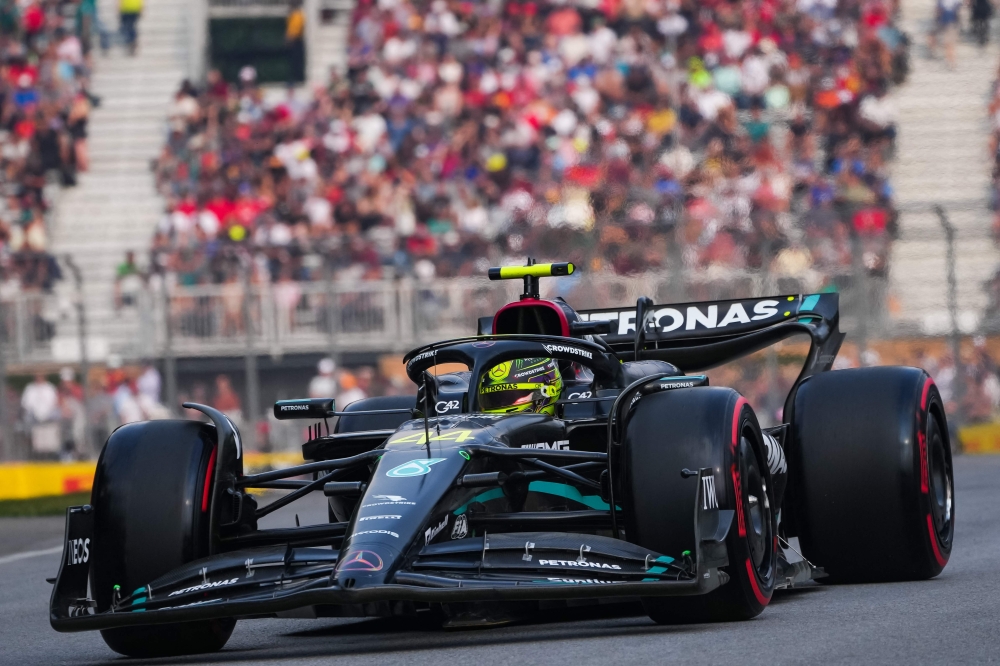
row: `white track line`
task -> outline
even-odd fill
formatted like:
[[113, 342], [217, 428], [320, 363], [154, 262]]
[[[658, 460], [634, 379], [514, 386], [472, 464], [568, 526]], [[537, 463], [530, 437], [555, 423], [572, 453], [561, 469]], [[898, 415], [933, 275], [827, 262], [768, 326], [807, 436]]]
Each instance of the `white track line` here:
[[63, 549], [62, 545], [41, 550], [28, 551], [0, 557], [0, 565], [16, 561], [42, 556], [60, 553]]

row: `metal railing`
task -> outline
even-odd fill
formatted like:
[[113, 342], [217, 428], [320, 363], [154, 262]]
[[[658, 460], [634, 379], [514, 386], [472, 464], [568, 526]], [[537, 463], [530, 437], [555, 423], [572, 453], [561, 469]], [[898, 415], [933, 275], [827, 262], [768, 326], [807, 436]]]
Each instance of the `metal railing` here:
[[53, 355], [53, 347], [59, 315], [59, 303], [53, 296], [39, 293], [20, 293], [0, 299], [0, 343], [7, 363], [27, 364], [49, 362]]
[[[144, 292], [138, 306], [148, 312], [141, 317], [146, 328], [141, 337], [146, 345], [143, 356], [161, 357], [168, 351], [176, 356], [243, 356], [249, 347], [261, 354], [280, 355], [305, 352], [404, 351], [426, 342], [474, 333], [477, 318], [495, 313], [502, 305], [517, 298], [521, 284], [513, 282], [498, 283], [476, 278], [418, 281], [409, 279], [345, 284], [283, 282], [245, 287], [241, 282]], [[612, 307], [634, 302], [640, 295], [649, 295], [657, 302], [717, 299], [812, 291], [813, 279], [774, 277], [760, 272], [729, 271], [716, 275], [706, 274], [680, 281], [673, 273], [649, 273], [631, 277], [602, 274], [555, 279], [543, 284], [543, 296], [562, 296], [577, 309]], [[839, 275], [842, 296], [848, 304], [862, 297], [855, 280]], [[872, 308], [865, 308], [869, 326], [873, 326]]]

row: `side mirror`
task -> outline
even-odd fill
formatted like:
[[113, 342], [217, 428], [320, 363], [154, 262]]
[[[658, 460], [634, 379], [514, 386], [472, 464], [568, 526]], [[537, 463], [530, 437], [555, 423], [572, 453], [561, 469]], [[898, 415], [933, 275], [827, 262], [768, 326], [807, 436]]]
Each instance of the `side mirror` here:
[[333, 416], [335, 411], [334, 406], [335, 401], [331, 398], [320, 398], [316, 399], [296, 399], [279, 401], [274, 404], [273, 411], [275, 418], [279, 420], [306, 419], [325, 419]]

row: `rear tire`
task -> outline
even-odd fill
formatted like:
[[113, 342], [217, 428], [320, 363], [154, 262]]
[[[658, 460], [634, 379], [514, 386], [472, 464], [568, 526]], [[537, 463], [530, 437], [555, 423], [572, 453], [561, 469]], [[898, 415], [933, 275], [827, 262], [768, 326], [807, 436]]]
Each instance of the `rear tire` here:
[[807, 379], [796, 392], [792, 422], [792, 441], [788, 456], [790, 478], [788, 508], [793, 509], [803, 554], [830, 575], [823, 582], [872, 582], [926, 579], [941, 573], [950, 556], [954, 532], [954, 512], [952, 460], [944, 408], [935, 384], [925, 372], [916, 368], [880, 367], [827, 372]]
[[[94, 510], [94, 540], [92, 548], [91, 585], [100, 612], [110, 609], [116, 584], [126, 596], [176, 567], [209, 554], [208, 490], [210, 467], [214, 467], [215, 431], [211, 426], [193, 421], [155, 421], [125, 425], [113, 432], [99, 458], [91, 500]], [[132, 657], [170, 656], [217, 651], [225, 645], [235, 627], [235, 618], [101, 630], [102, 637], [113, 651]]]
[[776, 521], [766, 451], [759, 426], [750, 405], [736, 392], [728, 388], [702, 387], [650, 394], [640, 400], [627, 426], [623, 446], [626, 531], [629, 540], [676, 559], [686, 550], [694, 551], [695, 480], [681, 478], [681, 469], [713, 468], [718, 507], [737, 511], [727, 539], [729, 582], [706, 595], [687, 597], [643, 598], [643, 606], [651, 618], [658, 623], [686, 623], [747, 620], [761, 613], [770, 600], [775, 585], [777, 557]]

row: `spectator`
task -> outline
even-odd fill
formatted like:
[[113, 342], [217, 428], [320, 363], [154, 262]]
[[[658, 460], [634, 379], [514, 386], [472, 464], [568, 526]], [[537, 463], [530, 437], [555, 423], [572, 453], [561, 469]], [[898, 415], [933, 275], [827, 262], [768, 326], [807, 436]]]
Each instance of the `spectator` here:
[[145, 397], [154, 403], [160, 403], [161, 399], [161, 375], [153, 363], [146, 363], [142, 373], [136, 380], [137, 389], [140, 395]]
[[120, 29], [123, 41], [129, 54], [135, 56], [138, 44], [137, 25], [143, 9], [143, 0], [119, 0], [119, 7]]
[[135, 262], [134, 252], [130, 250], [126, 252], [125, 260], [116, 268], [115, 291], [115, 300], [117, 308], [132, 306], [136, 304], [138, 295], [142, 288], [142, 276]]
[[37, 372], [33, 381], [26, 386], [22, 394], [21, 404], [29, 423], [46, 423], [56, 417], [59, 399], [56, 387], [46, 379], [45, 375]]
[[118, 424], [125, 424], [145, 420], [145, 415], [139, 402], [134, 381], [129, 380], [121, 369], [112, 372], [111, 384], [114, 388], [112, 401], [114, 412], [117, 418]]
[[289, 4], [289, 12], [286, 22], [286, 42], [289, 52], [289, 83], [304, 81], [305, 75], [305, 13], [302, 6], [302, 0], [292, 0]]
[[971, 8], [971, 13], [972, 31], [980, 47], [985, 47], [989, 37], [990, 20], [994, 12], [994, 8], [992, 0], [971, 0], [970, 4]]
[[335, 402], [338, 410], [342, 410], [352, 403], [367, 397], [367, 395], [358, 385], [358, 381], [355, 375], [345, 370], [341, 372], [337, 383], [340, 391], [337, 396]]
[[308, 396], [311, 398], [329, 398], [337, 395], [337, 385], [335, 377], [336, 369], [336, 364], [332, 358], [323, 358], [318, 362], [317, 369], [318, 374], [311, 379], [308, 389]]
[[60, 437], [59, 416], [59, 397], [55, 387], [39, 372], [32, 382], [27, 385], [22, 393], [21, 404], [27, 425], [30, 431], [32, 451], [38, 454], [60, 454], [62, 442]]
[[242, 419], [242, 407], [240, 398], [233, 388], [230, 380], [228, 376], [219, 374], [215, 380], [215, 396], [211, 406], [224, 413], [236, 422], [238, 427]]
[[65, 367], [60, 370], [60, 384], [58, 388], [61, 431], [63, 444], [62, 448], [64, 457], [74, 456], [79, 459], [85, 459], [91, 455], [86, 438], [86, 420], [83, 400], [84, 396], [82, 387], [74, 381], [74, 373], [72, 368]]
[[959, 23], [959, 10], [962, 4], [962, 0], [937, 0], [935, 11], [935, 22], [930, 37], [930, 47], [932, 55], [936, 55], [939, 37], [945, 48], [945, 56], [949, 69], [954, 70], [956, 66], [955, 45], [958, 37]]

